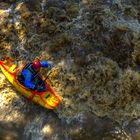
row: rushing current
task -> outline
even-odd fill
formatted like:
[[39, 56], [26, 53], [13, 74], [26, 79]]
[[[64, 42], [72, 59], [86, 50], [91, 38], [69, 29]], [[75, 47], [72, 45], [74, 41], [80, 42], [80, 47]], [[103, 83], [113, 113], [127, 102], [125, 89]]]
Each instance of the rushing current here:
[[[18, 92], [15, 89], [8, 81], [0, 71], [0, 139], [3, 140], [140, 140], [140, 81], [140, 42], [139, 38], [140, 34], [140, 2], [137, 0], [52, 0], [7, 0], [5, 1], [0, 1], [0, 57], [9, 56], [13, 58], [17, 64], [30, 62], [36, 58], [53, 62], [53, 67], [48, 78], [49, 83], [62, 98], [62, 102], [59, 107], [54, 110], [49, 110], [41, 107], [29, 101]], [[48, 70], [42, 69], [41, 72], [46, 77]]]

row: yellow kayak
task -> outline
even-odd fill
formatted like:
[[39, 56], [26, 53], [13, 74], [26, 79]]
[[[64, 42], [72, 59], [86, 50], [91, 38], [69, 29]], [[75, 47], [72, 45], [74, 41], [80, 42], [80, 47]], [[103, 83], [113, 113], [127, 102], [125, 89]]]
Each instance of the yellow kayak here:
[[[5, 76], [10, 82], [17, 90], [18, 91], [24, 96], [30, 100], [31, 100], [36, 103], [44, 107], [49, 109], [53, 109], [57, 107], [61, 101], [61, 99], [59, 95], [57, 95], [48, 83], [46, 79], [46, 81], [44, 81], [44, 86], [46, 86], [47, 91], [38, 91], [40, 92], [34, 91], [32, 90], [27, 88], [20, 82], [18, 78], [18, 74], [20, 73], [23, 68], [23, 66], [19, 67], [16, 68], [16, 65], [11, 62], [10, 63], [7, 61], [0, 61], [0, 66], [1, 70]], [[40, 75], [39, 74], [39, 78], [42, 79], [42, 76]]]

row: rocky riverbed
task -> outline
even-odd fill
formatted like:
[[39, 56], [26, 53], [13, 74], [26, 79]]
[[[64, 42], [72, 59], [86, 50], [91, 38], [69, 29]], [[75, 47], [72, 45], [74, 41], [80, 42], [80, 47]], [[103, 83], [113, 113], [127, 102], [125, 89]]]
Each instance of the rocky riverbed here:
[[[34, 104], [23, 97], [20, 93], [16, 92], [14, 88], [5, 78], [0, 72], [0, 112], [0, 139], [7, 140], [85, 140], [140, 140], [140, 73], [140, 10], [140, 2], [136, 0], [63, 0], [8, 0], [4, 1], [0, 1], [0, 57], [7, 56], [11, 57], [20, 64], [30, 62], [36, 58], [46, 61], [53, 61], [53, 69], [49, 76], [48, 81], [58, 94], [62, 96], [62, 102], [58, 108], [53, 111], [48, 110]], [[42, 69], [42, 73], [46, 76], [46, 70]]]

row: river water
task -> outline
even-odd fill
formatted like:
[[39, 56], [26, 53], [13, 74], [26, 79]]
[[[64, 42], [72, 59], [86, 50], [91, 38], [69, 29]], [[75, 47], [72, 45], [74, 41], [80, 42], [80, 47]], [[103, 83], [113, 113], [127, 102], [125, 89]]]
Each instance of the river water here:
[[[99, 1], [85, 0], [81, 1], [53, 0], [34, 1], [18, 1], [14, 2], [0, 3], [2, 8], [1, 19], [1, 28], [4, 29], [0, 32], [1, 38], [0, 55], [10, 55], [20, 62], [32, 60], [36, 55], [43, 59], [51, 59], [56, 65], [56, 71], [61, 69], [61, 73], [55, 76], [55, 72], [50, 76], [50, 80], [53, 87], [63, 98], [62, 104], [56, 109], [52, 111], [38, 106], [21, 96], [21, 94], [15, 91], [14, 87], [6, 80], [2, 73], [0, 75], [0, 138], [2, 140], [140, 140], [139, 95], [137, 95], [139, 89], [137, 83], [139, 75], [130, 71], [126, 72], [122, 71], [127, 69], [129, 65], [136, 73], [139, 67], [136, 62], [136, 71], [133, 67], [131, 61], [128, 59], [130, 52], [134, 51], [128, 46], [136, 41], [137, 41], [140, 30], [140, 25], [138, 20], [135, 16], [134, 12], [137, 12], [135, 8], [131, 7], [132, 1], [125, 2], [125, 7], [121, 1]], [[108, 38], [117, 38], [116, 32], [119, 34], [124, 34], [118, 39], [127, 44], [122, 50], [129, 51], [122, 55], [114, 39], [112, 45]], [[132, 86], [127, 89], [125, 85], [129, 86], [129, 82], [133, 82], [136, 86], [132, 88], [134, 95], [132, 96], [128, 94]], [[127, 16], [124, 18], [122, 15], [122, 10], [131, 11], [131, 17]], [[132, 34], [134, 35], [133, 42], [127, 40]], [[113, 12], [117, 15], [117, 18], [110, 13], [111, 8], [114, 8]], [[110, 47], [106, 52], [106, 47], [101, 43], [106, 43]], [[133, 52], [133, 56], [137, 55], [137, 49]], [[89, 66], [86, 68], [82, 68], [81, 65]], [[103, 23], [103, 27], [99, 27], [97, 26]], [[100, 32], [100, 28], [105, 31], [104, 32]], [[122, 83], [120, 87], [121, 82], [125, 83], [124, 88]], [[114, 53], [118, 51], [117, 57]], [[67, 33], [71, 37], [67, 38]], [[37, 45], [41, 45], [41, 50]], [[126, 76], [124, 75], [130, 75], [130, 78]], [[121, 58], [124, 54], [126, 57]], [[123, 82], [123, 78], [128, 80], [124, 81]], [[95, 8], [92, 4], [96, 4]], [[126, 92], [126, 96], [122, 94]], [[91, 47], [96, 44], [96, 47]], [[25, 21], [27, 17], [28, 22]], [[128, 79], [135, 79], [132, 81]], [[115, 46], [117, 50], [114, 50]], [[92, 63], [93, 59], [95, 63]]]

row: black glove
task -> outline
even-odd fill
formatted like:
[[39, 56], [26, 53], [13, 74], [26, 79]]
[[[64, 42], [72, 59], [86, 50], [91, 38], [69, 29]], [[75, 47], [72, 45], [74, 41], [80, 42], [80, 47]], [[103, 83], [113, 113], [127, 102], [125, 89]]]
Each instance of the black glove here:
[[38, 90], [38, 84], [36, 82], [34, 89], [35, 90], [39, 91]]

